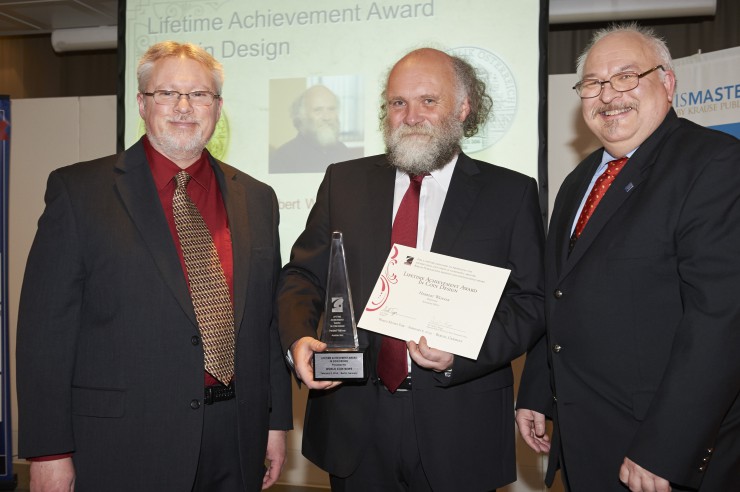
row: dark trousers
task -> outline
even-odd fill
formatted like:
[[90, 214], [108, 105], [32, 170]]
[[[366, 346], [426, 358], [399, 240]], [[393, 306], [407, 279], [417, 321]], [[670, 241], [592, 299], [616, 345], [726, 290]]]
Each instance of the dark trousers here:
[[434, 491], [428, 481], [421, 463], [413, 416], [413, 401], [410, 391], [397, 391], [394, 395], [382, 388], [373, 431], [374, 438], [368, 447], [357, 469], [349, 476], [345, 478], [330, 476], [331, 490], [335, 492], [454, 492], [452, 491]]
[[236, 426], [236, 399], [203, 405], [204, 413], [204, 423], [199, 462], [194, 485], [191, 492], [244, 492], [245, 488], [240, 471], [239, 454]]

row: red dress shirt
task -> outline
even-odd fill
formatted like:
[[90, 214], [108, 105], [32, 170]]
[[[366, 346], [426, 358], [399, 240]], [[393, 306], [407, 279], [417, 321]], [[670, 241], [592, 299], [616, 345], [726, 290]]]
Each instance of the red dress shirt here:
[[[233, 259], [231, 238], [225, 206], [217, 180], [208, 158], [208, 154], [204, 151], [198, 160], [185, 170], [192, 176], [187, 188], [189, 196], [200, 212], [212, 237], [223, 268], [233, 305]], [[159, 197], [179, 256], [182, 269], [187, 280], [187, 273], [181, 245], [177, 233], [174, 218], [172, 200], [176, 188], [175, 175], [182, 170], [169, 159], [154, 149], [148, 139], [144, 137], [144, 144], [148, 161]], [[206, 372], [205, 377], [206, 387], [220, 384], [213, 376]]]

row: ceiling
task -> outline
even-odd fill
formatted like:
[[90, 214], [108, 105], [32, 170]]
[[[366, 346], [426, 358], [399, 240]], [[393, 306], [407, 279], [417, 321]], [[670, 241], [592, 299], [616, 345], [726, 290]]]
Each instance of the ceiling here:
[[[117, 24], [118, 16], [118, 0], [0, 0], [0, 36], [11, 36], [41, 34], [47, 34], [59, 29], [113, 26]], [[589, 22], [604, 20], [707, 15], [714, 15], [716, 8], [716, 0], [591, 0], [587, 2], [583, 0], [550, 0], [550, 23], [575, 22]]]
[[47, 34], [57, 29], [109, 26], [117, 25], [118, 16], [118, 0], [0, 0], [0, 36], [8, 36], [42, 34]]

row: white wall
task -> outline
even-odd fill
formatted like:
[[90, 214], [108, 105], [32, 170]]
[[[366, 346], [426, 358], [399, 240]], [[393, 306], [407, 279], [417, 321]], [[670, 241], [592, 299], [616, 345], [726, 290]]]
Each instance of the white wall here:
[[17, 315], [22, 279], [28, 254], [44, 204], [43, 197], [49, 172], [62, 166], [115, 152], [116, 120], [115, 95], [83, 98], [11, 99], [11, 146], [9, 180], [8, 243], [8, 314], [10, 350], [11, 396], [11, 411], [13, 446], [13, 455], [17, 456], [17, 398], [14, 378], [15, 372], [15, 350]]
[[548, 212], [549, 219], [557, 192], [566, 176], [573, 170], [582, 159], [602, 145], [590, 131], [583, 120], [580, 109], [580, 100], [572, 89], [573, 85], [578, 81], [576, 74], [549, 75], [548, 85]]

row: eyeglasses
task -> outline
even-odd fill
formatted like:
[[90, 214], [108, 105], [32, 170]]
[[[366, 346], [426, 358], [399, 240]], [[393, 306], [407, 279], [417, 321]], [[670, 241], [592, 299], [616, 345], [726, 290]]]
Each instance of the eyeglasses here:
[[161, 90], [157, 90], [152, 92], [142, 92], [142, 95], [153, 97], [155, 103], [162, 105], [173, 105], [177, 104], [182, 96], [186, 97], [192, 106], [211, 106], [215, 99], [219, 99], [221, 95], [206, 91], [195, 91], [188, 93], [181, 93], [177, 91]]
[[600, 95], [603, 89], [604, 84], [609, 83], [614, 90], [618, 92], [626, 92], [635, 89], [639, 84], [639, 80], [658, 69], [664, 70], [663, 65], [659, 65], [639, 74], [635, 72], [621, 72], [612, 76], [607, 80], [602, 81], [597, 79], [584, 79], [577, 83], [573, 88], [581, 99], [594, 98]]

